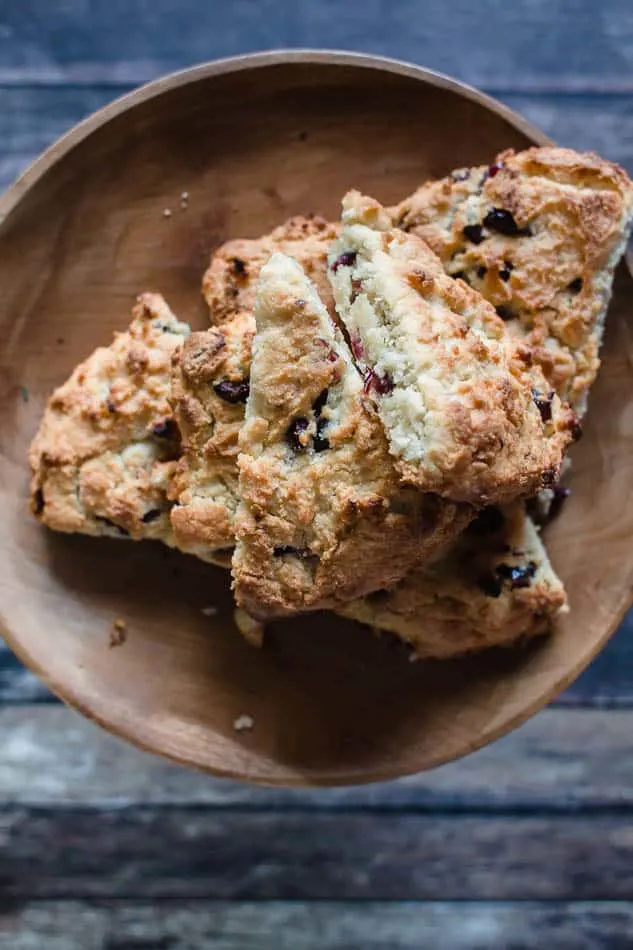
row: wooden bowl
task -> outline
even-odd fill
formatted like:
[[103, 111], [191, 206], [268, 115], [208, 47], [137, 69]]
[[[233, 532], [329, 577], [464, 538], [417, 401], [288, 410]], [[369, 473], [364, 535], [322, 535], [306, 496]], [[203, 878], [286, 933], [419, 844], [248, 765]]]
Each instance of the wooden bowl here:
[[[283, 52], [243, 57], [194, 68], [157, 81], [108, 106], [70, 132], [39, 159], [0, 201], [0, 278], [2, 346], [0, 596], [2, 631], [15, 651], [62, 699], [119, 736], [182, 763], [254, 782], [294, 785], [357, 783], [416, 772], [471, 752], [522, 722], [572, 681], [607, 640], [630, 603], [633, 580], [633, 346], [630, 325], [631, 278], [622, 272], [610, 314], [602, 374], [594, 390], [584, 438], [574, 451], [573, 496], [546, 538], [556, 567], [567, 585], [572, 608], [553, 636], [527, 648], [498, 651], [459, 661], [409, 664], [400, 648], [332, 615], [315, 615], [276, 626], [264, 651], [250, 648], [234, 630], [228, 574], [154, 545], [52, 535], [27, 515], [27, 451], [47, 396], [91, 350], [125, 325], [135, 294], [146, 289], [162, 291], [181, 318], [205, 326], [199, 287], [211, 248], [234, 236], [258, 236], [294, 213], [313, 211], [335, 218], [342, 193], [354, 185], [388, 203], [405, 195], [427, 176], [439, 176], [456, 166], [485, 162], [506, 146], [522, 148], [545, 138], [524, 120], [475, 90], [422, 69], [372, 57], [327, 52]], [[126, 644], [111, 650], [108, 631], [117, 616], [128, 623]], [[254, 728], [237, 733], [233, 723], [242, 714], [253, 716]], [[181, 192], [189, 192], [188, 209], [180, 209]]]

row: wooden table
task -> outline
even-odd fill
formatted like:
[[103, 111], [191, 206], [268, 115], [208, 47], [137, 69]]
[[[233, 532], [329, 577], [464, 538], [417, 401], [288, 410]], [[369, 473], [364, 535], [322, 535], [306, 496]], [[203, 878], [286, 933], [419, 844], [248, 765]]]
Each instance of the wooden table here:
[[[552, 707], [495, 746], [431, 774], [366, 788], [311, 792], [257, 790], [183, 771], [124, 746], [65, 709], [0, 645], [0, 950], [204, 950], [208, 948], [367, 950], [449, 950], [633, 948], [633, 618], [631, 614], [602, 656]], [[597, 150], [633, 170], [633, 3], [629, 0], [478, 0], [347, 0], [14, 0], [0, 0], [0, 187], [4, 187], [39, 151], [83, 116], [141, 82], [185, 65], [238, 52], [284, 46], [317, 46], [371, 51], [418, 62], [478, 85], [527, 115], [561, 143]]]

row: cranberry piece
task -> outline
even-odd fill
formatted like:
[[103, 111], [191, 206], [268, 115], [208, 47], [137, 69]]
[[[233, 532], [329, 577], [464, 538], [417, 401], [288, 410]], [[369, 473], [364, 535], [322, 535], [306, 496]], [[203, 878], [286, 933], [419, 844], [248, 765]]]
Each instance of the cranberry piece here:
[[477, 583], [478, 585], [485, 595], [493, 598], [497, 598], [501, 595], [502, 587], [500, 580], [497, 577], [489, 575], [479, 577]]
[[312, 407], [316, 415], [319, 416], [328, 399], [328, 389], [324, 389], [315, 400]]
[[112, 400], [108, 399], [106, 404], [108, 412], [111, 413], [116, 413], [117, 410], [115, 405]]
[[502, 305], [495, 308], [497, 314], [502, 320], [506, 321], [514, 319], [514, 314], [510, 307]]
[[357, 257], [357, 253], [353, 251], [341, 253], [336, 259], [332, 265], [332, 270], [335, 274], [340, 266], [353, 266]]
[[495, 177], [502, 168], [503, 167], [502, 163], [494, 163], [489, 166], [487, 173], [487, 177], [491, 178]]
[[248, 380], [241, 380], [235, 381], [227, 380], [223, 380], [218, 383], [213, 385], [213, 390], [220, 398], [229, 403], [234, 404], [244, 403], [247, 401], [250, 389]]
[[354, 335], [350, 337], [350, 343], [353, 355], [357, 360], [363, 360], [365, 355], [364, 347], [361, 339], [358, 334], [354, 334]]
[[33, 497], [33, 511], [36, 516], [38, 516], [42, 513], [45, 504], [44, 497], [42, 489], [37, 489]]
[[463, 236], [468, 240], [477, 245], [481, 243], [485, 238], [482, 225], [466, 225], [463, 230]]
[[505, 209], [494, 208], [486, 214], [483, 222], [484, 226], [491, 230], [495, 231], [509, 237], [528, 236], [532, 233], [529, 227], [520, 228], [511, 212]]
[[154, 521], [158, 519], [162, 513], [161, 509], [156, 508], [148, 511], [142, 516], [142, 522], [146, 524]]
[[583, 284], [582, 278], [578, 277], [571, 282], [568, 286], [568, 290], [573, 294], [577, 294], [581, 291]]
[[329, 441], [323, 434], [328, 425], [328, 421], [320, 417], [317, 422], [316, 434], [314, 438], [314, 452], [319, 453], [329, 449], [330, 445]]
[[555, 394], [553, 390], [546, 394], [542, 394], [535, 390], [532, 390], [532, 397], [540, 413], [542, 421], [545, 423], [552, 421], [552, 403]]
[[513, 565], [501, 564], [497, 566], [496, 571], [497, 576], [503, 580], [509, 581], [512, 589], [529, 587], [531, 582], [535, 575], [537, 567], [536, 563], [531, 561], [524, 565]]
[[307, 447], [307, 441], [305, 434], [309, 425], [308, 418], [300, 417], [292, 421], [288, 428], [286, 438], [291, 448], [296, 452], [304, 451]]
[[575, 416], [571, 426], [571, 433], [573, 441], [579, 441], [583, 434], [582, 422]]
[[506, 282], [510, 279], [511, 273], [513, 269], [512, 263], [508, 261], [504, 261], [504, 267], [499, 271], [499, 275], [500, 279]]
[[172, 419], [166, 419], [152, 427], [152, 433], [156, 438], [175, 439], [179, 436], [178, 428], [175, 421]]
[[232, 261], [234, 273], [239, 276], [243, 276], [246, 272], [246, 267], [245, 263], [242, 259], [235, 257]]
[[367, 369], [364, 375], [364, 392], [368, 393], [372, 392], [378, 395], [386, 395], [393, 391], [394, 387], [393, 380], [388, 375], [381, 377], [371, 370]]
[[486, 535], [493, 534], [501, 530], [505, 524], [505, 519], [503, 514], [497, 507], [491, 506], [483, 509], [471, 523], [468, 528], [469, 532], [478, 535]]

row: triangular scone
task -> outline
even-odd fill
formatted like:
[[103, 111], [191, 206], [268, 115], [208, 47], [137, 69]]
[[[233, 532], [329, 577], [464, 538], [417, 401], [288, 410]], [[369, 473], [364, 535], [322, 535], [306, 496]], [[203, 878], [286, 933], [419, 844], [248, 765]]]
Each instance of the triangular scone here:
[[315, 285], [319, 295], [328, 308], [333, 310], [332, 292], [327, 276], [327, 254], [330, 243], [338, 234], [339, 226], [316, 216], [294, 216], [268, 234], [254, 239], [235, 239], [227, 242], [212, 254], [211, 261], [203, 280], [203, 294], [210, 308], [212, 322], [218, 324], [240, 312], [254, 310], [258, 277], [262, 266], [274, 252], [285, 253], [299, 262]]
[[551, 567], [544, 547], [522, 504], [516, 503], [504, 509], [485, 509], [444, 557], [411, 573], [392, 591], [381, 591], [343, 606], [338, 612], [347, 617], [394, 634], [412, 647], [414, 653], [422, 657], [446, 658], [485, 648], [510, 644], [548, 631], [555, 616], [567, 608], [564, 587]]
[[365, 374], [365, 388], [374, 397], [389, 440], [390, 449], [404, 482], [455, 500], [481, 504], [505, 501], [534, 493], [557, 479], [565, 448], [571, 439], [572, 416], [545, 382], [540, 369], [531, 367], [530, 350], [509, 336], [491, 305], [464, 283], [447, 277], [438, 258], [419, 237], [392, 228], [389, 216], [377, 202], [351, 191], [343, 201], [343, 231], [329, 253], [330, 273], [338, 312], [347, 329], [356, 361]]
[[171, 513], [175, 542], [179, 549], [217, 562], [223, 558], [228, 566], [234, 543], [234, 517], [238, 499], [238, 478], [237, 467], [238, 435], [244, 419], [245, 404], [248, 396], [252, 342], [255, 330], [255, 321], [252, 313], [244, 312], [226, 320], [221, 326], [190, 334], [174, 367], [173, 406], [182, 437], [183, 454], [171, 484], [170, 497], [176, 503]]
[[237, 544], [233, 560], [234, 587], [238, 604], [260, 619], [336, 605], [347, 599], [394, 583], [415, 564], [431, 556], [458, 534], [471, 517], [471, 510], [413, 490], [400, 488], [379, 419], [363, 392], [363, 385], [343, 340], [310, 281], [296, 261], [277, 252], [262, 269], [256, 308], [257, 333], [254, 341], [250, 388], [245, 423], [240, 434], [239, 479], [240, 503], [236, 518]]
[[147, 293], [140, 296], [128, 331], [117, 333], [110, 347], [101, 347], [76, 368], [69, 380], [51, 395], [38, 432], [30, 448], [29, 459], [32, 471], [31, 510], [41, 522], [56, 530], [103, 536], [158, 539], [173, 546], [167, 491], [180, 451], [179, 436], [169, 401], [173, 355], [179, 351], [190, 330], [187, 325], [178, 321], [160, 295]]
[[395, 226], [421, 236], [439, 257], [448, 274], [462, 278], [493, 304], [511, 331], [527, 340], [553, 389], [580, 415], [584, 413], [588, 391], [599, 367], [599, 349], [615, 266], [625, 249], [633, 215], [633, 184], [622, 168], [592, 154], [545, 146], [514, 154], [511, 150], [500, 154], [492, 165], [457, 170], [441, 181], [428, 182], [390, 211]]

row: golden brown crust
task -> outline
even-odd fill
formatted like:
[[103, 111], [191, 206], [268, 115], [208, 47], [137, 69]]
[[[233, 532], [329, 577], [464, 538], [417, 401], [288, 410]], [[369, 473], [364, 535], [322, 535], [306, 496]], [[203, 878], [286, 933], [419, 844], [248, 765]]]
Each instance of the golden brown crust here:
[[520, 503], [502, 510], [486, 509], [444, 557], [415, 570], [392, 591], [382, 591], [341, 607], [338, 612], [344, 616], [394, 634], [411, 646], [414, 653], [421, 657], [447, 658], [476, 650], [509, 644], [547, 632], [557, 614], [567, 609], [564, 588], [550, 565], [546, 552], [537, 532]]
[[240, 434], [240, 503], [236, 519], [237, 548], [232, 562], [236, 600], [252, 615], [261, 619], [334, 605], [367, 591], [394, 584], [413, 565], [433, 555], [458, 533], [471, 517], [470, 509], [410, 490], [400, 490], [380, 421], [363, 393], [363, 385], [342, 339], [300, 266], [288, 257], [276, 253], [262, 270], [256, 315], [257, 324], [245, 425]]
[[160, 295], [147, 293], [140, 296], [128, 331], [116, 334], [113, 344], [96, 350], [49, 399], [40, 427], [30, 449], [29, 457], [32, 473], [30, 510], [43, 523], [56, 530], [136, 539], [153, 538], [173, 545], [169, 520], [168, 484], [179, 453], [179, 435], [169, 403], [172, 356], [177, 353], [190, 329], [177, 321]]
[[339, 314], [347, 327], [357, 363], [369, 375], [370, 387], [389, 438], [390, 450], [405, 482], [452, 499], [477, 504], [504, 501], [534, 493], [557, 478], [565, 448], [571, 439], [572, 415], [548, 387], [539, 368], [531, 366], [531, 351], [505, 333], [503, 322], [485, 300], [462, 281], [448, 278], [439, 259], [420, 238], [391, 227], [390, 216], [375, 202], [352, 191], [344, 200], [343, 231], [330, 250], [330, 272]]
[[209, 306], [212, 322], [218, 324], [240, 312], [254, 310], [257, 280], [262, 266], [275, 251], [285, 253], [299, 262], [315, 285], [320, 296], [329, 309], [333, 306], [332, 295], [327, 276], [327, 251], [330, 243], [337, 235], [339, 227], [318, 216], [295, 216], [273, 230], [270, 234], [254, 239], [238, 239], [227, 242], [213, 253], [209, 267], [203, 278], [203, 294]]
[[509, 329], [529, 343], [551, 386], [580, 415], [585, 412], [587, 393], [599, 367], [599, 349], [615, 266], [625, 248], [633, 212], [633, 185], [623, 169], [592, 154], [545, 146], [517, 153], [503, 152], [492, 165], [458, 170], [441, 181], [427, 183], [390, 212], [396, 226], [421, 236], [440, 258], [448, 273], [463, 278], [500, 310]]
[[176, 503], [170, 514], [176, 545], [182, 550], [216, 562], [224, 550], [230, 563], [230, 551], [234, 543], [234, 516], [238, 501], [237, 470], [238, 435], [243, 422], [245, 404], [248, 393], [252, 342], [255, 330], [254, 317], [249, 313], [239, 313], [218, 327], [191, 334], [174, 366], [173, 408], [182, 435], [183, 453], [171, 485], [170, 498]]

